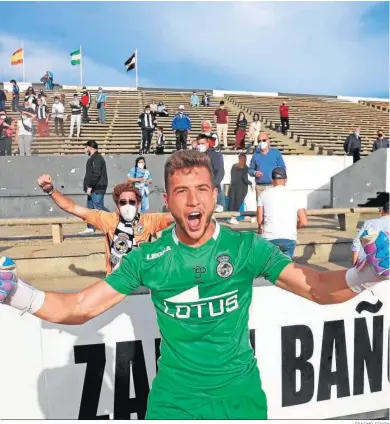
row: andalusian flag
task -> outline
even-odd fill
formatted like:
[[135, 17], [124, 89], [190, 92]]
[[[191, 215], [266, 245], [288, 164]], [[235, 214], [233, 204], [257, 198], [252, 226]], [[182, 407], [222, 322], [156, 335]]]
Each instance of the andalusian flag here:
[[14, 52], [11, 58], [11, 65], [18, 65], [23, 63], [24, 59], [24, 53], [23, 48], [21, 48]]
[[71, 53], [70, 52], [71, 60], [71, 64], [74, 65], [80, 65], [81, 61], [81, 53], [80, 49], [75, 51]]

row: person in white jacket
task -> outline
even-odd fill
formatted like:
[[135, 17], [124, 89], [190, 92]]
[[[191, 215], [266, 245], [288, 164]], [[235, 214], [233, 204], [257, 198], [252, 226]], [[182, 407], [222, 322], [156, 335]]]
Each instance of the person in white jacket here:
[[59, 129], [63, 138], [64, 136], [65, 138], [64, 127], [64, 105], [60, 102], [58, 96], [54, 97], [54, 102], [52, 108], [52, 116], [54, 117], [55, 129], [56, 136], [59, 136]]
[[261, 123], [260, 118], [258, 113], [253, 114], [253, 122], [250, 124], [248, 136], [249, 136], [249, 140], [254, 148], [258, 145], [258, 138], [261, 131]]

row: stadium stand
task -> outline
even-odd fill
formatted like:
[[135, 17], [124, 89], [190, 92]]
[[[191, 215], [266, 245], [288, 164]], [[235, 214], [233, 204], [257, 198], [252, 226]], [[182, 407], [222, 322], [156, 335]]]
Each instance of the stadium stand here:
[[[90, 122], [82, 125], [81, 138], [58, 137], [54, 136], [54, 122], [50, 119], [50, 137], [35, 137], [31, 153], [41, 155], [57, 155], [80, 154], [84, 152], [84, 145], [87, 140], [95, 139], [102, 154], [113, 154], [138, 153], [141, 137], [137, 119], [145, 105], [149, 104], [154, 100], [164, 102], [169, 112], [169, 117], [158, 117], [158, 125], [164, 128], [166, 139], [165, 153], [170, 153], [175, 150], [175, 137], [171, 130], [171, 121], [181, 103], [192, 120], [192, 130], [189, 137], [194, 139], [200, 131], [201, 120], [209, 120], [213, 123], [214, 110], [218, 107], [219, 101], [224, 99], [230, 116], [228, 143], [230, 148], [235, 144], [234, 128], [237, 115], [242, 109], [250, 123], [255, 112], [259, 113], [266, 130], [270, 135], [272, 147], [276, 147], [284, 154], [311, 154], [344, 155], [343, 145], [346, 137], [354, 127], [360, 126], [363, 140], [362, 156], [371, 153], [371, 145], [378, 129], [382, 128], [389, 135], [388, 113], [380, 102], [375, 108], [370, 107], [373, 103], [361, 104], [329, 98], [309, 97], [261, 97], [245, 95], [227, 95], [223, 97], [211, 97], [211, 107], [191, 108], [190, 103], [191, 91], [147, 90], [132, 91], [124, 89], [104, 89], [108, 94], [105, 124], [98, 124], [98, 112], [96, 106], [96, 90], [89, 90], [92, 97], [92, 102], [89, 112]], [[285, 99], [290, 106], [290, 130], [286, 137], [279, 132], [279, 104]], [[70, 114], [69, 105], [75, 90], [57, 87], [54, 91], [45, 91], [50, 112], [55, 95], [65, 94], [65, 113]], [[12, 119], [18, 119], [20, 115], [16, 112], [7, 112]], [[69, 133], [70, 119], [64, 122], [65, 133]], [[18, 145], [13, 143], [13, 154], [18, 154]], [[25, 93], [21, 92], [20, 98], [23, 99]], [[235, 153], [230, 149], [224, 153]]]

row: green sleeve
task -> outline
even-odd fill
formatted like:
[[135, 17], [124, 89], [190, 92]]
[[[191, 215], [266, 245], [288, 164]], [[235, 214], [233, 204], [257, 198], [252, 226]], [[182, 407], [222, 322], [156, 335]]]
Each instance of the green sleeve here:
[[130, 295], [132, 291], [142, 286], [141, 269], [142, 257], [141, 246], [123, 257], [120, 266], [112, 273], [106, 277], [104, 281], [108, 284], [115, 290], [121, 294]]
[[279, 248], [268, 241], [255, 234], [252, 246], [252, 251], [249, 256], [250, 258], [250, 264], [254, 277], [255, 278], [262, 277], [275, 284], [280, 274], [287, 265], [293, 262], [292, 260], [281, 252]]

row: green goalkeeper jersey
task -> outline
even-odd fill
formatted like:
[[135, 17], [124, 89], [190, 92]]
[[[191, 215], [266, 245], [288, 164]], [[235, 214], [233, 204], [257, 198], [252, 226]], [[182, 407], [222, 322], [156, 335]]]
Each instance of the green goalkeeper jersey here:
[[254, 278], [261, 276], [274, 283], [291, 260], [280, 252], [279, 248], [251, 232], [235, 232], [217, 224], [213, 237], [202, 246], [195, 248], [182, 244], [177, 238], [174, 227], [154, 243], [145, 243], [122, 259], [121, 266], [104, 280], [117, 291], [127, 295], [140, 286], [148, 286], [156, 310], [161, 336], [161, 356], [158, 361], [159, 371], [153, 384], [172, 392], [225, 394], [231, 393], [257, 371], [257, 365], [249, 339], [249, 309], [252, 298], [252, 286]]

